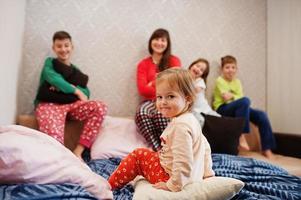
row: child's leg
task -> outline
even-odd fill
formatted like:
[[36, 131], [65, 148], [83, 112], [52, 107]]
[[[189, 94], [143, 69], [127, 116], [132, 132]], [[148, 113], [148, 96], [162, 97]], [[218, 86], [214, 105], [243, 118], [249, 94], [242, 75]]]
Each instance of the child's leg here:
[[272, 129], [270, 123], [270, 122], [266, 113], [260, 110], [255, 109], [251, 108], [250, 111], [250, 120], [256, 125], [257, 125], [259, 130], [261, 141], [262, 150], [264, 155], [269, 158], [272, 158], [273, 156], [271, 149], [275, 148], [276, 145], [275, 140]]
[[243, 97], [243, 98], [236, 100], [230, 103], [221, 105], [217, 110], [217, 112], [223, 116], [236, 117], [243, 117], [245, 120], [245, 125], [243, 131], [245, 133], [249, 133], [250, 131], [249, 121], [250, 117], [250, 101], [247, 97]]
[[161, 147], [160, 142], [160, 135], [159, 137], [156, 133], [157, 129], [156, 129], [154, 121], [154, 117], [153, 117], [157, 111], [155, 105], [156, 104], [152, 101], [146, 101], [139, 107], [136, 113], [135, 120], [135, 122], [138, 128], [138, 132], [144, 137], [149, 145], [156, 151]]
[[145, 177], [149, 182], [153, 184], [161, 181], [166, 182], [169, 178], [169, 176], [164, 170], [160, 164], [160, 159], [159, 161], [158, 153], [145, 148], [138, 148], [131, 153], [125, 158], [121, 162], [117, 169], [111, 175], [108, 180], [113, 190], [117, 189], [122, 187], [134, 179], [136, 176], [141, 175]]
[[242, 117], [245, 119], [245, 123], [243, 131], [239, 139], [239, 147], [237, 147], [241, 150], [250, 150], [250, 148], [246, 140], [244, 132], [245, 133], [249, 133], [250, 131], [249, 118], [250, 120], [250, 100], [246, 97], [242, 97], [244, 98], [239, 99], [227, 104], [224, 104], [217, 109], [217, 112], [222, 115], [224, 116], [237, 117]]
[[249, 151], [250, 149], [250, 148], [245, 137], [245, 134], [241, 134], [240, 138], [239, 139], [239, 145], [238, 149], [241, 151]]
[[82, 154], [85, 148], [83, 145], [79, 144], [77, 144], [77, 145], [73, 151], [74, 154], [79, 158], [80, 158], [81, 161], [83, 161]]
[[35, 114], [38, 122], [39, 128], [40, 131], [45, 133], [49, 135], [57, 140], [61, 143], [64, 144], [64, 131], [66, 116], [68, 105], [63, 105], [51, 103], [39, 103], [36, 109]]
[[69, 114], [68, 112], [68, 116], [72, 118], [80, 121], [84, 121], [84, 125], [83, 130], [80, 137], [79, 144], [75, 150], [74, 153], [78, 156], [80, 156], [84, 149], [79, 147], [85, 147], [90, 148], [97, 134], [98, 134], [105, 115], [107, 111], [107, 109], [106, 105], [99, 101], [78, 101], [73, 104], [72, 104]]

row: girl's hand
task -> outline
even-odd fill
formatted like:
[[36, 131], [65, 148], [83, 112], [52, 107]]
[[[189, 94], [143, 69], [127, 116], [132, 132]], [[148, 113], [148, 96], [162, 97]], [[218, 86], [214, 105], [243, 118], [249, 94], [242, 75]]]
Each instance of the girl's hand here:
[[80, 90], [76, 88], [75, 91], [75, 93], [74, 93], [79, 99], [83, 101], [87, 101], [88, 99], [86, 95]]
[[168, 191], [170, 191], [167, 186], [165, 182], [159, 182], [153, 185], [153, 187], [157, 189], [162, 189]]

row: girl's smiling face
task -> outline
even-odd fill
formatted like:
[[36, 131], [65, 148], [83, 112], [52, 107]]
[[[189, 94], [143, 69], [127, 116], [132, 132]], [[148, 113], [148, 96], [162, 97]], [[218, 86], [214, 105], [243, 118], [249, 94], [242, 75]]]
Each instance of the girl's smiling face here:
[[197, 62], [197, 63], [192, 66], [191, 66], [189, 70], [194, 79], [202, 77], [202, 76], [205, 71], [207, 67], [206, 63], [202, 62]]
[[163, 116], [167, 118], [171, 118], [176, 117], [185, 112], [186, 112], [188, 107], [189, 103], [185, 97], [173, 88], [172, 88], [165, 82], [160, 82], [162, 83], [156, 85], [156, 95], [157, 93], [156, 101], [156, 105], [158, 110]]

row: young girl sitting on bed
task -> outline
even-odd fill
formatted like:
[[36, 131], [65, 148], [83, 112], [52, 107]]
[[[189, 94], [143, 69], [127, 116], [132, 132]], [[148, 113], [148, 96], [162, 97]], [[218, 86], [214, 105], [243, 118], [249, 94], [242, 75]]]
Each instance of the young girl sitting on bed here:
[[193, 110], [195, 115], [199, 120], [202, 127], [204, 124], [204, 117], [200, 114], [202, 113], [215, 116], [222, 116], [219, 114], [211, 108], [205, 96], [206, 84], [207, 77], [209, 73], [209, 63], [206, 59], [202, 58], [200, 58], [192, 62], [188, 68], [188, 69], [191, 74], [195, 84], [196, 90], [196, 98], [195, 102], [193, 106]]
[[195, 99], [195, 88], [190, 74], [187, 70], [181, 69], [168, 69], [159, 73], [156, 79], [156, 107], [163, 116], [171, 119], [171, 121], [161, 135], [161, 143], [162, 147], [157, 153], [149, 149], [141, 148], [136, 149], [125, 158], [121, 162], [117, 169], [111, 175], [108, 180], [113, 190], [122, 187], [132, 180], [138, 175], [144, 176], [156, 188], [174, 192], [181, 191], [186, 184], [215, 175], [212, 167], [211, 150], [206, 138], [202, 133], [200, 124], [191, 112], [192, 107]]

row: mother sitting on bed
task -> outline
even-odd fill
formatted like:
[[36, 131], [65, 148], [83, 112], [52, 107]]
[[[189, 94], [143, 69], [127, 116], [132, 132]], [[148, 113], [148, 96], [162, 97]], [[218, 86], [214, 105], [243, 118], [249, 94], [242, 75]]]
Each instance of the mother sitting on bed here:
[[158, 112], [155, 106], [156, 93], [155, 85], [155, 81], [156, 75], [160, 72], [172, 67], [180, 67], [181, 65], [180, 59], [178, 57], [171, 55], [171, 45], [169, 33], [167, 30], [161, 28], [154, 31], [149, 39], [148, 48], [150, 55], [139, 62], [137, 69], [137, 85], [138, 91], [143, 100], [139, 106], [136, 113], [135, 120], [138, 128], [138, 132], [145, 138], [147, 142], [155, 151], [159, 150], [160, 146], [160, 136], [167, 125], [169, 121], [167, 118], [163, 117], [161, 113]]

